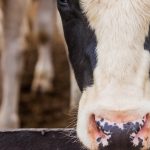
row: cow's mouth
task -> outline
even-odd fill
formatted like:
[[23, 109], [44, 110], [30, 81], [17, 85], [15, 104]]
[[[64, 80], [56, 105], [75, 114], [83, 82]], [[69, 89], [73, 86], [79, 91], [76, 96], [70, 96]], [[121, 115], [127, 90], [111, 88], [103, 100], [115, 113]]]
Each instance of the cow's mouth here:
[[[96, 142], [100, 149], [109, 149], [110, 147], [114, 149], [136, 149], [142, 149], [144, 146], [144, 136], [141, 136], [141, 131], [142, 133], [144, 129], [145, 131], [145, 127], [147, 123], [147, 119], [149, 115], [144, 116], [142, 119], [140, 119], [133, 121], [121, 123], [118, 123], [112, 122], [103, 118], [95, 118], [94, 114], [91, 118], [90, 128], [89, 132], [96, 141]], [[95, 126], [94, 124], [95, 121]]]

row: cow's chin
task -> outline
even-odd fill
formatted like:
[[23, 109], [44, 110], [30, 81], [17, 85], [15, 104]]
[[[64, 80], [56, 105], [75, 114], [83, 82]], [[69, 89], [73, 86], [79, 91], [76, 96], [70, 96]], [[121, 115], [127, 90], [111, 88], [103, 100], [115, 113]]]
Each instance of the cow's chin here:
[[[106, 134], [108, 133], [103, 132], [102, 130], [98, 128], [96, 123], [95, 122], [95, 116], [93, 115], [86, 120], [85, 121], [84, 123], [80, 124], [80, 122], [78, 122], [77, 129], [77, 134], [82, 144], [87, 148], [91, 150], [96, 150], [100, 149], [100, 146], [102, 146], [102, 149], [108, 146], [109, 148], [109, 139], [112, 137]], [[147, 115], [148, 118], [142, 120], [144, 120], [143, 123], [141, 119], [141, 123], [142, 122], [140, 126], [141, 126], [140, 131], [139, 129], [135, 135], [135, 133], [131, 134], [130, 138], [132, 138], [130, 143], [132, 148], [133, 147], [134, 147], [138, 149], [138, 145], [141, 145], [141, 150], [146, 150], [150, 149], [150, 124], [148, 123], [150, 120], [150, 116]], [[125, 150], [127, 149], [122, 147], [123, 150]], [[120, 142], [119, 140], [118, 143]]]
[[77, 128], [77, 135], [82, 144], [87, 148], [91, 150], [96, 150], [98, 149], [98, 145], [96, 141], [96, 132], [93, 132], [93, 130], [97, 130], [98, 135], [99, 133], [99, 131], [97, 129], [95, 120], [93, 115], [92, 114], [91, 105], [89, 105], [85, 102], [85, 98], [83, 94], [82, 97], [80, 101], [78, 113]]
[[108, 124], [115, 123], [113, 124], [118, 124], [118, 127], [124, 125], [128, 125], [130, 122], [134, 124], [138, 123], [137, 131], [132, 133], [130, 137], [131, 138], [133, 138], [131, 142], [131, 144], [135, 145], [140, 143], [142, 140], [142, 145], [140, 149], [142, 149], [146, 150], [150, 148], [150, 102], [147, 100], [140, 101], [138, 102], [133, 100], [133, 101], [129, 103], [131, 105], [125, 104], [127, 105], [121, 104], [125, 106], [124, 107], [120, 107], [120, 111], [119, 116], [123, 116], [121, 117], [126, 119], [122, 123], [122, 119], [120, 119], [120, 117], [114, 117], [117, 110], [116, 104], [114, 105], [106, 101], [106, 103], [102, 101], [101, 102], [101, 103], [96, 103], [98, 102], [97, 100], [95, 105], [89, 100], [88, 102], [84, 99], [88, 97], [84, 95], [83, 95], [80, 101], [78, 114], [77, 129], [77, 135], [80, 140], [85, 147], [91, 150], [95, 150], [100, 149], [99, 146], [100, 140], [101, 140], [104, 147], [109, 145], [108, 144], [109, 136], [97, 126], [97, 122], [105, 119], [105, 122], [108, 122]]

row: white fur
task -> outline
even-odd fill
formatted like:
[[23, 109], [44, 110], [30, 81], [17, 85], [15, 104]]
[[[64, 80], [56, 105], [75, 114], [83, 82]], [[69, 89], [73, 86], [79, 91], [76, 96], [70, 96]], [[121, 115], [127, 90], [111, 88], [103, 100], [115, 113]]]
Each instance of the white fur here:
[[[96, 36], [97, 40], [97, 47], [96, 49], [98, 62], [96, 68], [94, 72], [94, 86], [87, 88], [84, 92], [80, 102], [77, 129], [78, 135], [82, 142], [89, 148], [91, 148], [92, 142], [87, 132], [87, 121], [91, 113], [108, 118], [113, 118], [112, 112], [125, 112], [130, 116], [143, 117], [145, 114], [150, 112], [150, 82], [149, 78], [150, 60], [150, 54], [144, 48], [145, 37], [148, 33], [150, 22], [150, 1], [148, 0], [90, 0], [81, 0], [82, 9], [83, 9], [88, 19], [90, 25], [95, 31]], [[85, 134], [81, 136], [81, 131], [85, 133]]]

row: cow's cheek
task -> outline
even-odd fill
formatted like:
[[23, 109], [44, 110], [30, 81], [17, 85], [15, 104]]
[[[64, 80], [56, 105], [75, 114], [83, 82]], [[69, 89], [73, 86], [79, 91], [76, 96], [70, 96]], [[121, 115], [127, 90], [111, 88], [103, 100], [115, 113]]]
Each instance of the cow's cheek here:
[[77, 135], [78, 137], [82, 143], [82, 144], [87, 146], [88, 148], [92, 147], [92, 143], [87, 131], [88, 125], [88, 114], [86, 114], [85, 109], [86, 111], [87, 97], [85, 90], [82, 94], [79, 105], [78, 113], [77, 126]]
[[145, 124], [145, 125], [142, 130], [141, 130], [137, 136], [142, 137], [143, 137], [144, 141], [143, 146], [144, 144], [144, 148], [141, 150], [150, 149], [150, 115], [146, 118], [148, 118], [146, 123]]
[[96, 143], [95, 139], [100, 136], [100, 132], [99, 131], [95, 132], [92, 132], [96, 130], [96, 124], [94, 125], [92, 124], [96, 121], [92, 121], [91, 114], [91, 108], [94, 102], [95, 96], [94, 92], [93, 87], [89, 87], [83, 92], [79, 105], [78, 115], [77, 130], [77, 134], [79, 138], [82, 142], [85, 145], [92, 150], [97, 150], [98, 148], [97, 141]]

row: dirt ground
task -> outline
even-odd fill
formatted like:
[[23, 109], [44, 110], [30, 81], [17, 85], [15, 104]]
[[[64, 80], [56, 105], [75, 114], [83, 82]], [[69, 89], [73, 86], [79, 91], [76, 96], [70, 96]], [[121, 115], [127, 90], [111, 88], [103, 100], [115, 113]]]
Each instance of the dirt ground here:
[[39, 93], [32, 93], [30, 89], [31, 89], [31, 84], [33, 76], [33, 72], [34, 68], [37, 58], [37, 51], [32, 49], [25, 52], [25, 64], [22, 82], [20, 100], [19, 109], [19, 113], [21, 120], [21, 127], [24, 128], [48, 128], [67, 127], [70, 123], [70, 118], [68, 114], [69, 106], [69, 91], [70, 87], [69, 74], [69, 68], [63, 43], [59, 36], [58, 32], [56, 32], [54, 37], [53, 40], [53, 58], [55, 69], [54, 90], [52, 93], [48, 93], [43, 95]]

